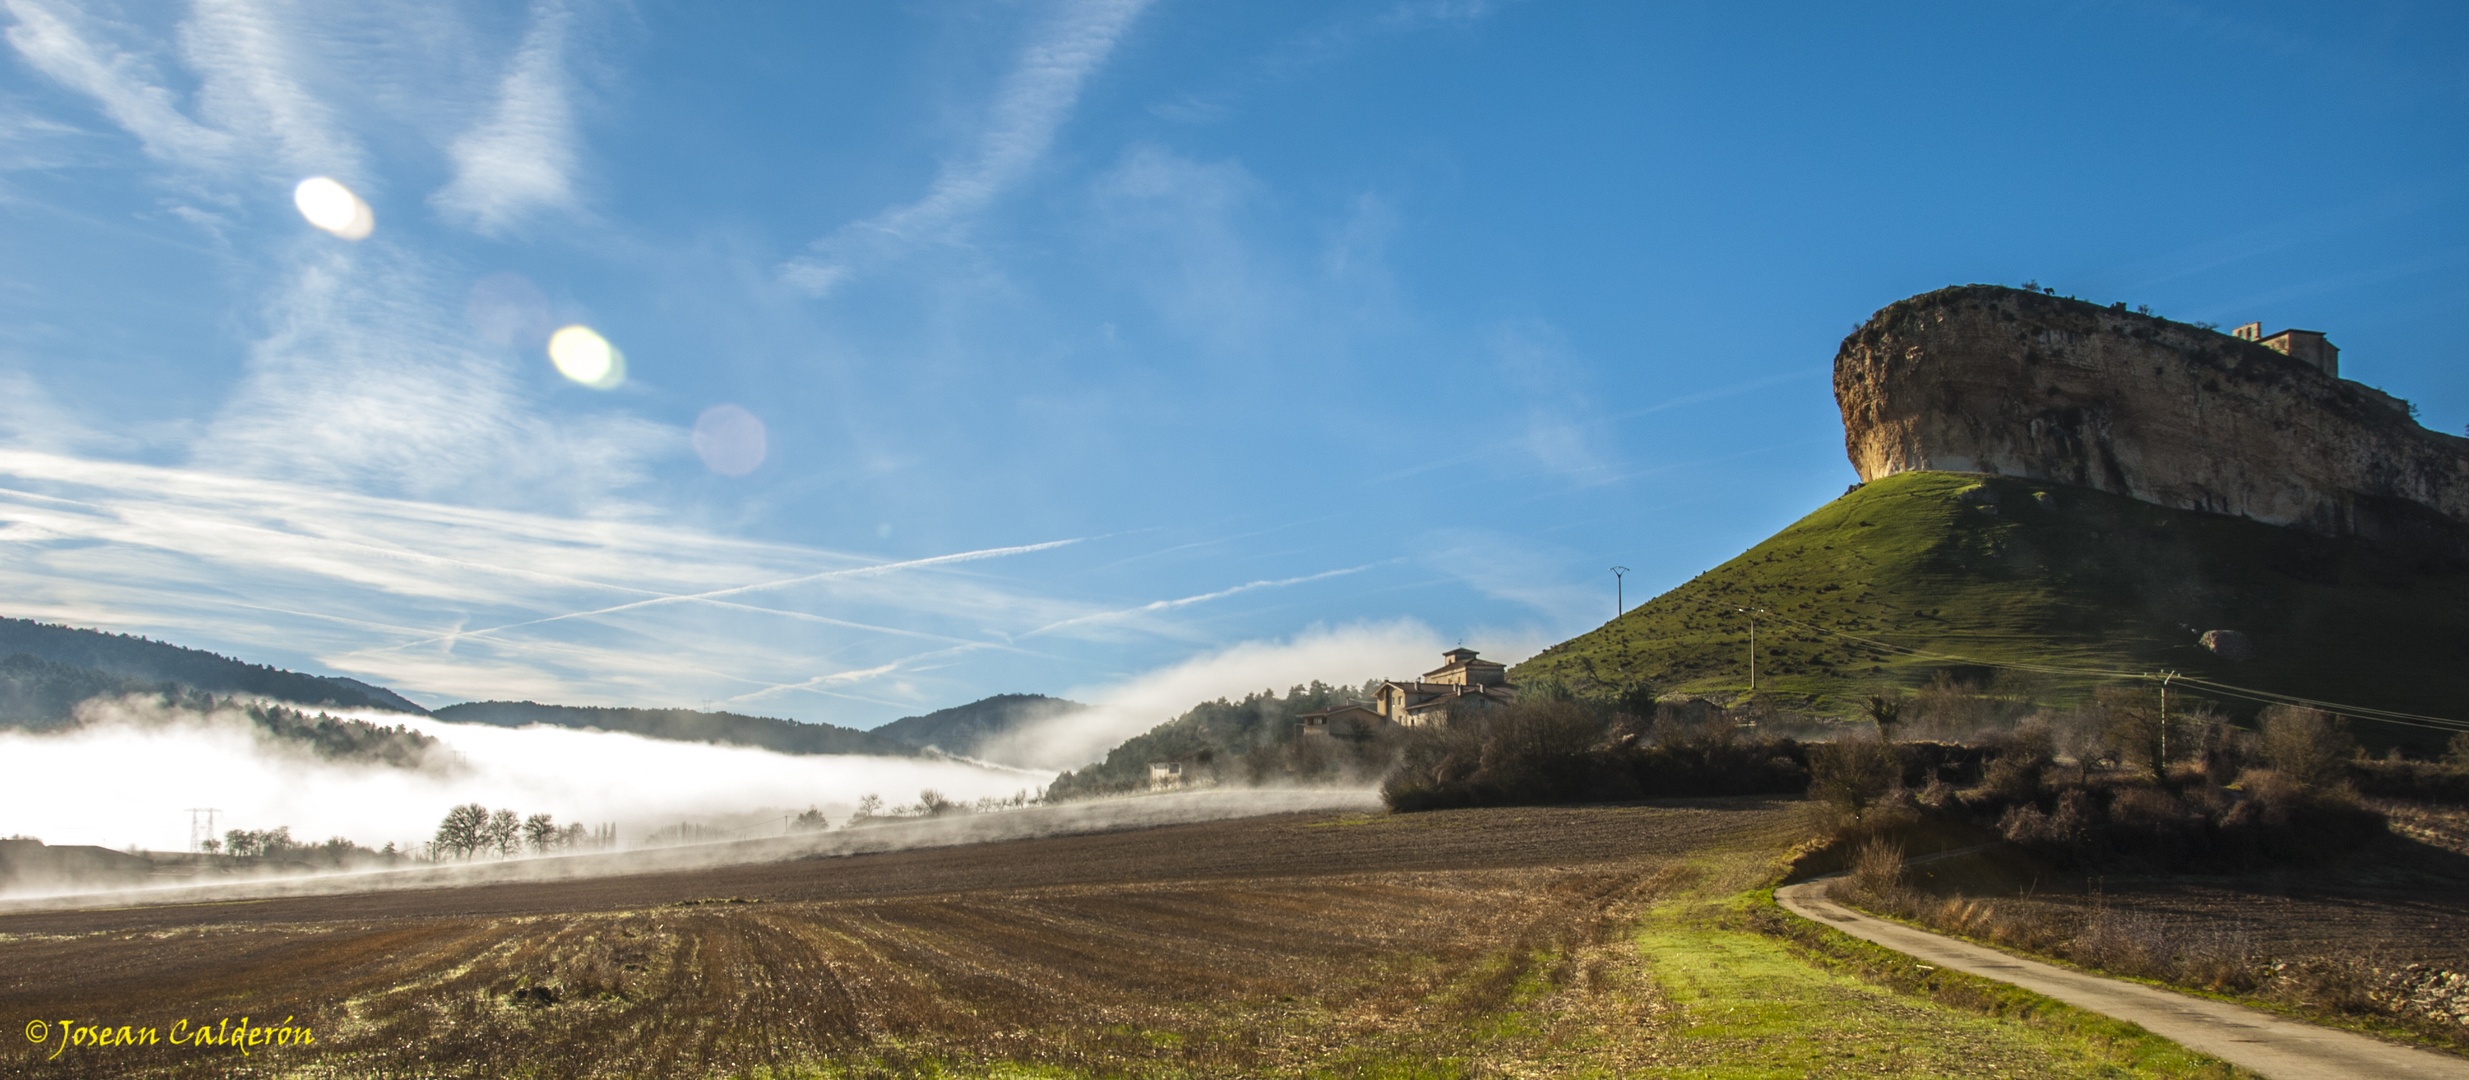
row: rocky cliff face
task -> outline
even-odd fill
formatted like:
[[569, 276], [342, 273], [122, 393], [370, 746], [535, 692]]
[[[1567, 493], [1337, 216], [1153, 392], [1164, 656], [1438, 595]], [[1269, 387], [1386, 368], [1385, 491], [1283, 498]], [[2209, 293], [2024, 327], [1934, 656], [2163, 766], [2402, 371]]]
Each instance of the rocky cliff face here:
[[2445, 560], [2469, 559], [2469, 439], [2427, 431], [2410, 417], [2406, 403], [2253, 343], [2172, 321], [2009, 288], [1966, 285], [1914, 297], [1883, 309], [1845, 340], [1835, 362], [1834, 386], [1846, 429], [1847, 453], [1864, 481], [1911, 470], [1980, 471], [2092, 487], [2164, 506], [2236, 515], [2326, 535], [2364, 537], [2383, 545]]

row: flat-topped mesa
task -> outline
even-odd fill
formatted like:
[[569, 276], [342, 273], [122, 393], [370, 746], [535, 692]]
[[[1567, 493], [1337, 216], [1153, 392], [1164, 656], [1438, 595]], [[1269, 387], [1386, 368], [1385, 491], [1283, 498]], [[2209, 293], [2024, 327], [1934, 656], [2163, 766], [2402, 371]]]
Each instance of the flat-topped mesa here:
[[2238, 337], [2146, 315], [2018, 289], [1975, 285], [1940, 290], [1891, 304], [1846, 338], [1835, 361], [1834, 386], [1845, 424], [1847, 454], [1864, 481], [1915, 469], [1993, 473], [2096, 488], [2164, 506], [2223, 513], [2333, 536], [2359, 536], [2429, 556], [2469, 559], [2469, 439], [2429, 431], [2416, 423], [2406, 402], [2337, 375], [2337, 355], [2318, 332], [2285, 332], [2265, 341], [2252, 329]]

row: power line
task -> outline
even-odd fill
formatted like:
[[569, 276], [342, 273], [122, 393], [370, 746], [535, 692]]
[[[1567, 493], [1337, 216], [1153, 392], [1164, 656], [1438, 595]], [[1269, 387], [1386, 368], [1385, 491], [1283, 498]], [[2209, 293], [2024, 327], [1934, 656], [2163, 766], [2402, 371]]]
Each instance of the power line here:
[[[2222, 695], [2265, 704], [2281, 704], [2314, 709], [2405, 726], [2447, 731], [2469, 731], [2469, 721], [2303, 697], [2176, 674], [2172, 676], [2178, 683], [2197, 686]], [[1761, 608], [1762, 617], [1823, 634], [1858, 642], [1876, 649], [1924, 659], [2039, 673], [2113, 679], [2156, 680], [2164, 677], [2163, 673], [2124, 671], [2050, 664], [1998, 661], [1931, 652], [1795, 620]]]

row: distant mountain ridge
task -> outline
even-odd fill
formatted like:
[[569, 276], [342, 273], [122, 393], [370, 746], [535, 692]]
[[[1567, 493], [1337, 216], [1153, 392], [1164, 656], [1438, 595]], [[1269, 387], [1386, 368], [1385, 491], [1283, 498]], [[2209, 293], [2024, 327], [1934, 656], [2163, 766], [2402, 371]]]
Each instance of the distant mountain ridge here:
[[877, 734], [824, 723], [809, 723], [732, 713], [689, 710], [550, 705], [531, 702], [484, 701], [459, 704], [432, 710], [428, 715], [451, 722], [520, 727], [534, 724], [627, 733], [671, 741], [750, 747], [791, 754], [853, 754], [914, 757], [922, 754], [918, 747]]
[[327, 758], [377, 763], [417, 769], [437, 740], [401, 725], [390, 727], [317, 713], [313, 715], [285, 706], [216, 695], [166, 680], [150, 680], [42, 659], [22, 652], [0, 657], [0, 729], [45, 734], [78, 730], [93, 714], [81, 718], [76, 706], [99, 697], [136, 699], [179, 714], [198, 716], [236, 711], [264, 735]]
[[981, 757], [990, 741], [1012, 733], [1029, 724], [1084, 711], [1087, 705], [1039, 694], [998, 694], [972, 703], [896, 720], [873, 729], [873, 733], [917, 748], [929, 747], [960, 756]]
[[262, 697], [310, 707], [371, 709], [425, 715], [428, 711], [390, 690], [354, 679], [309, 675], [134, 636], [0, 616], [0, 658], [19, 653], [39, 659], [148, 682], [168, 682], [208, 693]]

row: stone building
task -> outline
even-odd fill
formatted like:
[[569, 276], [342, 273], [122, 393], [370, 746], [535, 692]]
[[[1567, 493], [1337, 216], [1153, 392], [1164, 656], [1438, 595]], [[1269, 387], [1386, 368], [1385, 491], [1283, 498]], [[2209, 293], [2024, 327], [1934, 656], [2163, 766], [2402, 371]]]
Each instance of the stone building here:
[[1408, 727], [1445, 727], [1453, 709], [1505, 704], [1515, 699], [1514, 687], [1506, 681], [1506, 665], [1479, 659], [1477, 652], [1460, 647], [1443, 653], [1445, 664], [1414, 681], [1388, 681], [1381, 684], [1374, 696], [1374, 711], [1386, 721]]
[[1300, 714], [1300, 735], [1351, 737], [1367, 733], [1389, 722], [1375, 708], [1363, 704], [1351, 703], [1333, 708]]
[[2338, 377], [2338, 347], [2330, 343], [2323, 332], [2298, 329], [2287, 329], [2269, 336], [2263, 336], [2260, 322], [2251, 322], [2237, 328], [2231, 335], [2241, 340], [2252, 341], [2306, 363], [2328, 375]]

